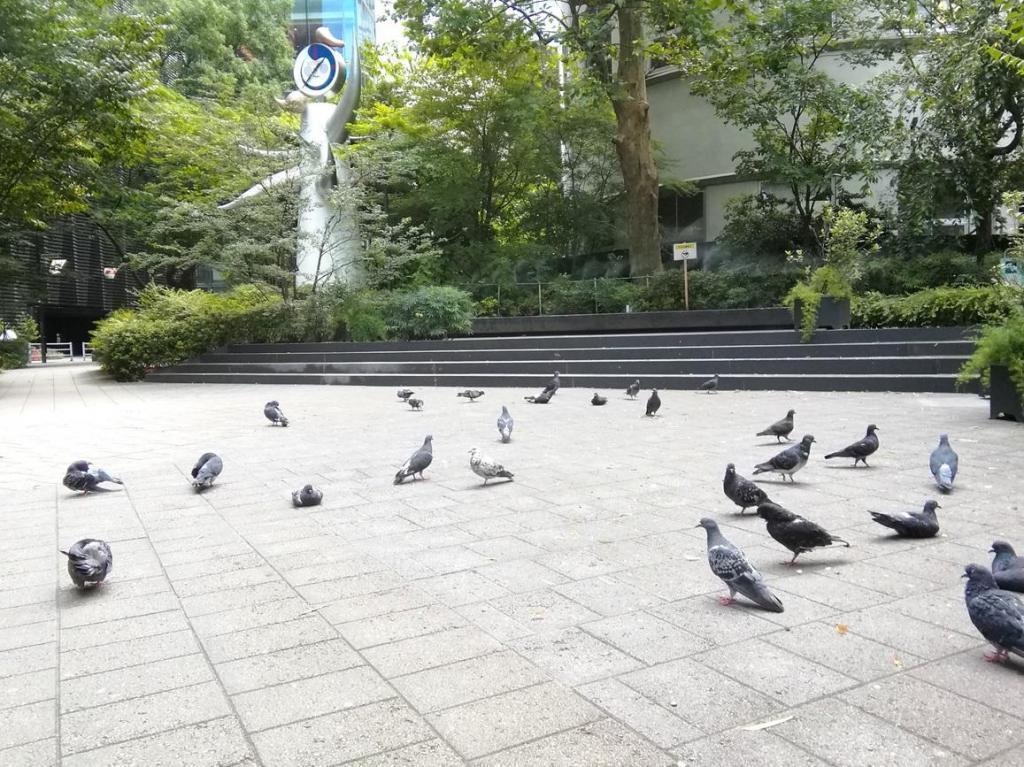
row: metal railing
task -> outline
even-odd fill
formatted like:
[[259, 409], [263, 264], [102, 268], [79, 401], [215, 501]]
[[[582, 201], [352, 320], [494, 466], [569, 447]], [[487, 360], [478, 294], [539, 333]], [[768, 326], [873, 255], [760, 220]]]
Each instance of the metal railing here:
[[[29, 363], [44, 363], [43, 349], [45, 345], [45, 361], [67, 360], [75, 363], [74, 342], [57, 342], [53, 343], [29, 343]], [[92, 357], [92, 345], [86, 342], [82, 346], [82, 354], [79, 359], [84, 362]]]

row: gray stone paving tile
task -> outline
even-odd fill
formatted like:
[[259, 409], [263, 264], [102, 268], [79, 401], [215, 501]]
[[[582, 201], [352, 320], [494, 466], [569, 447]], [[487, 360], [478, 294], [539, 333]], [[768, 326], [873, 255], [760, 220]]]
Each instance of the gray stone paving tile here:
[[588, 549], [566, 549], [535, 558], [538, 563], [573, 580], [578, 580], [621, 571], [625, 569], [621, 564], [603, 558], [592, 550]]
[[460, 767], [466, 763], [456, 752], [442, 740], [438, 738], [430, 740], [397, 749], [348, 763], [354, 767]]
[[317, 604], [333, 602], [356, 596], [390, 590], [406, 585], [404, 579], [397, 573], [389, 569], [385, 570], [300, 586], [296, 590], [307, 601]]
[[739, 729], [733, 729], [688, 743], [674, 749], [678, 767], [733, 764], [776, 764], [791, 767], [825, 767], [829, 764], [766, 730], [752, 732]]
[[337, 625], [338, 632], [357, 649], [378, 645], [458, 627], [466, 625], [466, 621], [456, 612], [445, 606], [433, 604], [427, 606], [388, 614]]
[[[350, 552], [344, 552], [346, 557], [340, 560], [328, 561], [321, 561], [307, 566], [282, 569], [282, 574], [285, 579], [294, 586], [301, 586], [317, 582], [382, 571], [386, 568], [384, 564], [375, 558], [360, 556], [352, 556]], [[311, 558], [308, 552], [303, 552], [296, 559], [300, 562], [307, 563]]]
[[219, 663], [331, 639], [337, 636], [335, 629], [318, 615], [313, 614], [296, 620], [266, 625], [227, 634], [201, 639], [212, 663]]
[[282, 581], [276, 581], [181, 599], [181, 606], [189, 617], [193, 618], [230, 609], [235, 609], [243, 605], [251, 605], [266, 602], [275, 602], [294, 596], [294, 592], [289, 585]]
[[386, 678], [409, 674], [502, 650], [504, 645], [475, 626], [465, 626], [365, 649], [363, 655]]
[[64, 756], [62, 762], [65, 767], [110, 767], [114, 765], [144, 765], [150, 767], [224, 767], [229, 765], [256, 764], [248, 761], [253, 755], [236, 720], [232, 717], [224, 717], [84, 752]]
[[450, 744], [463, 756], [471, 759], [578, 725], [601, 718], [600, 712], [577, 695], [555, 683], [547, 683], [519, 690], [428, 715], [427, 719]]
[[674, 711], [685, 720], [709, 734], [731, 726], [769, 716], [783, 709], [783, 705], [691, 659], [681, 659], [653, 666], [620, 676], [620, 680], [661, 706]]
[[270, 653], [217, 664], [215, 671], [228, 692], [233, 694], [282, 683], [342, 670], [363, 664], [363, 659], [340, 638], [327, 641], [294, 647]]
[[654, 608], [648, 611], [661, 618], [716, 645], [730, 643], [778, 630], [778, 626], [767, 620], [764, 611], [735, 604], [727, 606], [721, 605], [716, 598], [710, 595], [701, 595]]
[[886, 606], [835, 616], [835, 622], [847, 625], [850, 632], [911, 653], [929, 660], [977, 645], [976, 638], [904, 615]]
[[520, 559], [530, 559], [544, 554], [544, 550], [514, 536], [504, 536], [466, 544], [466, 548], [490, 560], [498, 562]]
[[578, 687], [576, 691], [618, 720], [624, 723], [660, 747], [669, 748], [701, 736], [701, 731], [616, 679], [606, 679]]
[[810, 572], [805, 569], [802, 573], [792, 575], [786, 578], [774, 580], [773, 587], [785, 603], [788, 595], [795, 595], [824, 604], [838, 610], [854, 610], [879, 604], [880, 597], [878, 592], [814, 572]]
[[514, 767], [527, 764], [546, 765], [553, 767], [573, 767], [584, 764], [594, 767], [621, 767], [626, 764], [638, 767], [668, 767], [676, 761], [614, 720], [604, 719], [484, 758], [475, 763], [484, 767]]
[[645, 663], [653, 664], [691, 655], [712, 648], [712, 643], [648, 613], [640, 611], [582, 624], [584, 630], [616, 646]]
[[56, 667], [56, 643], [52, 642], [42, 644], [8, 650], [0, 652], [0, 678]]
[[167, 659], [180, 657], [199, 652], [201, 648], [190, 630], [183, 630], [114, 642], [62, 652], [60, 658], [61, 679], [65, 680], [84, 675], [110, 671], [124, 667], [157, 662]]
[[547, 681], [548, 677], [543, 671], [525, 659], [510, 651], [481, 656], [391, 679], [395, 688], [420, 712], [436, 711], [472, 701]]
[[455, 608], [458, 613], [490, 635], [502, 642], [533, 634], [534, 630], [513, 619], [487, 602], [480, 602]]
[[461, 571], [419, 580], [415, 585], [433, 596], [438, 601], [451, 607], [506, 596], [509, 592], [506, 588], [476, 572], [470, 571]]
[[[169, 591], [161, 593], [118, 599], [97, 598], [92, 594], [81, 602], [72, 606], [65, 606], [62, 610], [61, 626], [62, 630], [76, 627], [91, 626], [98, 623], [116, 621], [150, 615], [161, 612], [178, 609], [179, 605], [177, 597]], [[106, 587], [95, 589], [96, 595]]]
[[970, 620], [964, 602], [963, 581], [952, 586], [936, 591], [902, 599], [891, 604], [892, 609], [900, 613], [968, 635], [974, 634], [976, 630]]
[[612, 616], [662, 604], [663, 600], [612, 576], [601, 576], [554, 587], [554, 591], [568, 597], [601, 615]]
[[19, 624], [1, 624], [6, 628], [0, 628], [0, 652], [56, 640], [57, 634], [56, 621], [52, 618], [38, 622]]
[[926, 592], [936, 588], [932, 581], [908, 574], [890, 575], [888, 571], [882, 572], [869, 562], [860, 561], [837, 566], [820, 571], [821, 575], [883, 593], [898, 597]]
[[430, 605], [435, 601], [432, 596], [413, 585], [409, 584], [392, 590], [366, 595], [361, 595], [340, 600], [325, 605], [317, 612], [334, 625], [368, 619], [394, 612], [400, 612]]
[[492, 605], [513, 619], [535, 631], [545, 631], [572, 626], [602, 616], [551, 590], [545, 589], [515, 595], [490, 601]]
[[53, 699], [56, 686], [56, 672], [55, 668], [51, 668], [0, 678], [0, 710], [26, 704]]
[[52, 604], [54, 595], [53, 585], [44, 583], [0, 592], [0, 609], [13, 608], [40, 603]]
[[573, 686], [633, 670], [642, 666], [640, 662], [599, 639], [576, 628], [570, 628], [528, 637], [512, 641], [508, 645], [532, 661], [558, 681]]
[[302, 679], [234, 695], [233, 701], [238, 714], [247, 730], [251, 732], [262, 730], [394, 697], [395, 693], [377, 672], [366, 666], [359, 666], [306, 679]]
[[281, 600], [245, 605], [236, 609], [209, 614], [192, 618], [190, 622], [194, 630], [200, 637], [208, 638], [298, 619], [316, 613], [306, 601], [293, 595]]
[[218, 573], [173, 581], [173, 587], [178, 596], [183, 599], [230, 589], [273, 582], [279, 580], [277, 573], [265, 565], [244, 569], [234, 569]]
[[206, 682], [213, 681], [213, 674], [204, 657], [198, 653], [80, 677], [61, 686], [61, 713], [66, 714], [78, 710]]
[[[898, 723], [902, 729], [941, 744], [947, 748], [971, 759], [987, 758], [1024, 739], [1024, 722], [1020, 717], [1023, 712], [1018, 709], [1017, 716], [1012, 717], [909, 676], [902, 676], [867, 685], [844, 694], [842, 699], [880, 717]], [[969, 726], [949, 727], [951, 721], [970, 722]]]
[[479, 568], [475, 571], [512, 592], [517, 593], [536, 590], [568, 582], [567, 577], [531, 560], [519, 559], [499, 563]]
[[127, 618], [69, 628], [62, 625], [60, 635], [61, 649], [64, 651], [82, 649], [108, 643], [146, 637], [176, 631], [189, 629], [188, 622], [180, 610], [173, 609]]
[[397, 698], [256, 733], [252, 738], [264, 763], [278, 767], [327, 767], [429, 739], [435, 734], [420, 717]]
[[3, 710], [3, 727], [0, 727], [0, 749], [27, 744], [43, 739], [52, 738], [56, 735], [55, 706], [52, 699]]
[[1024, 682], [1024, 664], [1017, 662], [994, 664], [985, 661], [983, 655], [991, 651], [991, 647], [983, 641], [974, 648], [927, 664], [911, 670], [910, 676], [930, 683], [944, 689], [1014, 716], [1021, 716], [1020, 697], [1006, 693]]
[[57, 749], [54, 737], [7, 749], [0, 749], [0, 764], [9, 765], [24, 765], [34, 767], [54, 767], [57, 763]]

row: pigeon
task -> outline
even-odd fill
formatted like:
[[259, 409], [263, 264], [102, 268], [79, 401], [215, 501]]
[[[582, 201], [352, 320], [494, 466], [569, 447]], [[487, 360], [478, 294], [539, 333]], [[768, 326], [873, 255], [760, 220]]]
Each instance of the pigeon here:
[[607, 397], [601, 396], [596, 392], [595, 392], [591, 400], [591, 404], [595, 406], [604, 406], [607, 402]]
[[772, 538], [794, 553], [794, 557], [786, 564], [793, 565], [800, 554], [837, 543], [850, 547], [850, 543], [829, 533], [824, 528], [770, 501], [768, 501], [758, 506], [757, 512], [766, 522], [767, 531]]
[[404, 401], [408, 400], [414, 393], [414, 391], [407, 388], [400, 388], [397, 392], [397, 397]]
[[655, 416], [661, 405], [661, 401], [656, 389], [652, 389], [651, 394], [647, 402], [645, 415], [649, 417]]
[[486, 393], [482, 390], [471, 389], [467, 389], [457, 394], [458, 397], [467, 398], [471, 403]]
[[93, 492], [104, 489], [98, 486], [102, 483], [114, 483], [123, 485], [125, 483], [120, 478], [114, 477], [101, 468], [83, 460], [78, 460], [68, 466], [62, 482], [69, 489], [84, 493]]
[[412, 410], [422, 410], [423, 404], [423, 400], [421, 399], [409, 397], [406, 401], [410, 406]]
[[745, 513], [746, 508], [759, 506], [769, 500], [764, 490], [749, 480], [737, 474], [733, 463], [728, 463], [723, 483], [723, 489], [726, 496], [737, 505], [741, 507], [741, 514]]
[[480, 453], [479, 449], [475, 447], [469, 451], [470, 457], [470, 467], [474, 473], [484, 479], [484, 486], [490, 479], [499, 478], [506, 478], [511, 481], [514, 475], [503, 467], [501, 464], [486, 456]]
[[299, 507], [317, 506], [321, 503], [323, 496], [323, 492], [309, 483], [298, 490], [292, 492], [292, 499], [294, 506]]
[[716, 392], [719, 384], [719, 374], [716, 373], [713, 378], [701, 384], [700, 389], [707, 392], [709, 394]]
[[204, 489], [211, 487], [213, 483], [223, 469], [223, 463], [221, 458], [214, 453], [204, 453], [198, 460], [191, 471], [192, 483], [198, 493]]
[[1007, 541], [997, 540], [992, 545], [990, 552], [995, 554], [992, 565], [992, 572], [997, 584], [1001, 589], [1018, 592], [1024, 592], [1024, 557], [1016, 556], [1014, 548]]
[[923, 538], [934, 537], [939, 531], [939, 525], [935, 511], [940, 506], [935, 500], [927, 500], [921, 512], [897, 512], [892, 514], [869, 511], [873, 521], [896, 531], [899, 537], [916, 538]]
[[626, 395], [635, 400], [638, 394], [641, 387], [640, 379], [637, 379], [627, 387], [626, 391]]
[[809, 458], [810, 446], [815, 440], [812, 435], [804, 435], [800, 443], [786, 449], [767, 461], [755, 466], [754, 474], [769, 472], [779, 473], [784, 479], [788, 475], [791, 482], [795, 482], [793, 475], [805, 466]]
[[950, 446], [947, 434], [941, 434], [939, 444], [930, 456], [930, 470], [940, 490], [944, 492], [951, 492], [958, 468], [958, 455]]
[[66, 551], [60, 550], [68, 559], [68, 571], [72, 580], [78, 588], [84, 588], [90, 583], [97, 585], [104, 581], [112, 568], [112, 554], [109, 544], [102, 540], [87, 538], [76, 542]]
[[525, 401], [534, 404], [548, 404], [552, 395], [551, 393], [542, 392], [540, 395], [534, 396], [528, 396], [524, 397]]
[[720, 597], [719, 602], [725, 605], [733, 603], [736, 592], [741, 594], [765, 610], [781, 613], [784, 609], [782, 602], [769, 590], [761, 574], [748, 561], [742, 551], [723, 536], [716, 522], [709, 518], [703, 518], [697, 526], [706, 529], [708, 559], [712, 572], [724, 582], [729, 589], [730, 597]]
[[758, 432], [756, 436], [777, 436], [777, 442], [781, 442], [783, 438], [789, 440], [789, 434], [794, 430], [794, 422], [793, 417], [796, 411], [791, 409], [784, 418], [774, 423], [762, 431]]
[[1010, 653], [1024, 657], [1024, 603], [1015, 593], [999, 589], [993, 574], [983, 565], [971, 564], [965, 568], [964, 577], [968, 578], [965, 589], [965, 600], [969, 617], [982, 636], [996, 648], [996, 652], [984, 657], [989, 662], [1002, 662], [1008, 659]]
[[414, 452], [410, 457], [402, 466], [396, 474], [394, 480], [395, 485], [401, 484], [406, 477], [412, 476], [415, 482], [417, 473], [422, 480], [423, 478], [423, 472], [428, 468], [432, 461], [432, 435], [427, 435], [424, 440], [423, 445]]
[[867, 428], [865, 437], [859, 441], [848, 446], [841, 450], [828, 454], [824, 456], [826, 460], [838, 457], [854, 458], [854, 468], [861, 461], [867, 466], [866, 458], [878, 450], [879, 442], [876, 432], [878, 428], [875, 424], [870, 424]]
[[264, 412], [265, 416], [271, 421], [273, 425], [280, 425], [283, 427], [287, 427], [289, 423], [288, 419], [284, 415], [277, 401], [271, 401], [265, 404]]
[[557, 392], [560, 387], [559, 371], [554, 371], [553, 377], [543, 389], [541, 394], [547, 394], [549, 397]]
[[510, 442], [512, 432], [514, 425], [514, 420], [508, 411], [506, 406], [502, 406], [502, 411], [497, 420], [497, 426], [502, 443], [506, 443]]

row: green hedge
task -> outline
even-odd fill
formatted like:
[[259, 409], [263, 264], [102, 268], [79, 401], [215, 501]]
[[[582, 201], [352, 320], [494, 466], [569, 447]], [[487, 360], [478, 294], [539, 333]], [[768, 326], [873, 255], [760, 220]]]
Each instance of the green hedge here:
[[852, 303], [852, 326], [860, 328], [899, 327], [964, 326], [998, 323], [1011, 316], [1024, 312], [1024, 290], [1016, 287], [999, 285], [972, 287], [943, 287], [919, 291], [906, 296], [886, 296], [879, 293], [870, 293], [855, 297]]

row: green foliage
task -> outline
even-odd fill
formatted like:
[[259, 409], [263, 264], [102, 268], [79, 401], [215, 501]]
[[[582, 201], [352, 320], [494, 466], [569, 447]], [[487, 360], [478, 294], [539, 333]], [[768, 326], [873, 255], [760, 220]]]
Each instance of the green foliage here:
[[855, 285], [858, 292], [874, 292], [893, 295], [908, 294], [919, 290], [947, 285], [965, 286], [990, 284], [992, 267], [998, 262], [998, 254], [992, 254], [983, 258], [980, 266], [975, 256], [948, 249], [943, 249], [938, 251], [911, 256], [899, 254], [877, 254], [866, 259], [861, 274]]
[[912, 327], [967, 326], [996, 323], [1024, 313], [1024, 289], [1002, 285], [964, 287], [943, 287], [924, 290], [905, 296], [886, 296], [876, 293], [869, 293], [856, 297], [852, 303], [852, 327]]
[[38, 340], [40, 332], [37, 324], [33, 318], [27, 315], [21, 315], [12, 323], [6, 324], [0, 321], [0, 334], [9, 329], [13, 331], [17, 337], [11, 340], [0, 340], [0, 370], [24, 367], [28, 362], [29, 344]]
[[419, 339], [442, 338], [469, 333], [472, 328], [472, 302], [468, 292], [449, 286], [431, 286], [409, 291], [392, 293], [387, 301], [386, 312], [389, 333], [401, 339]]
[[382, 341], [388, 338], [388, 323], [386, 317], [386, 298], [383, 294], [375, 293], [371, 291], [360, 291], [351, 295], [342, 308], [342, 315], [349, 339], [358, 342], [369, 342]]
[[958, 378], [958, 383], [965, 383], [979, 376], [984, 386], [988, 386], [991, 366], [996, 365], [1006, 366], [1017, 391], [1024, 393], [1024, 312], [1018, 312], [1005, 320], [1002, 324], [986, 326], [977, 338], [974, 352], [961, 368]]
[[797, 249], [804, 238], [805, 233], [793, 204], [774, 196], [747, 195], [728, 200], [725, 211], [725, 226], [715, 245], [724, 248], [731, 263], [744, 262], [774, 262], [780, 264], [784, 261], [786, 252]]

